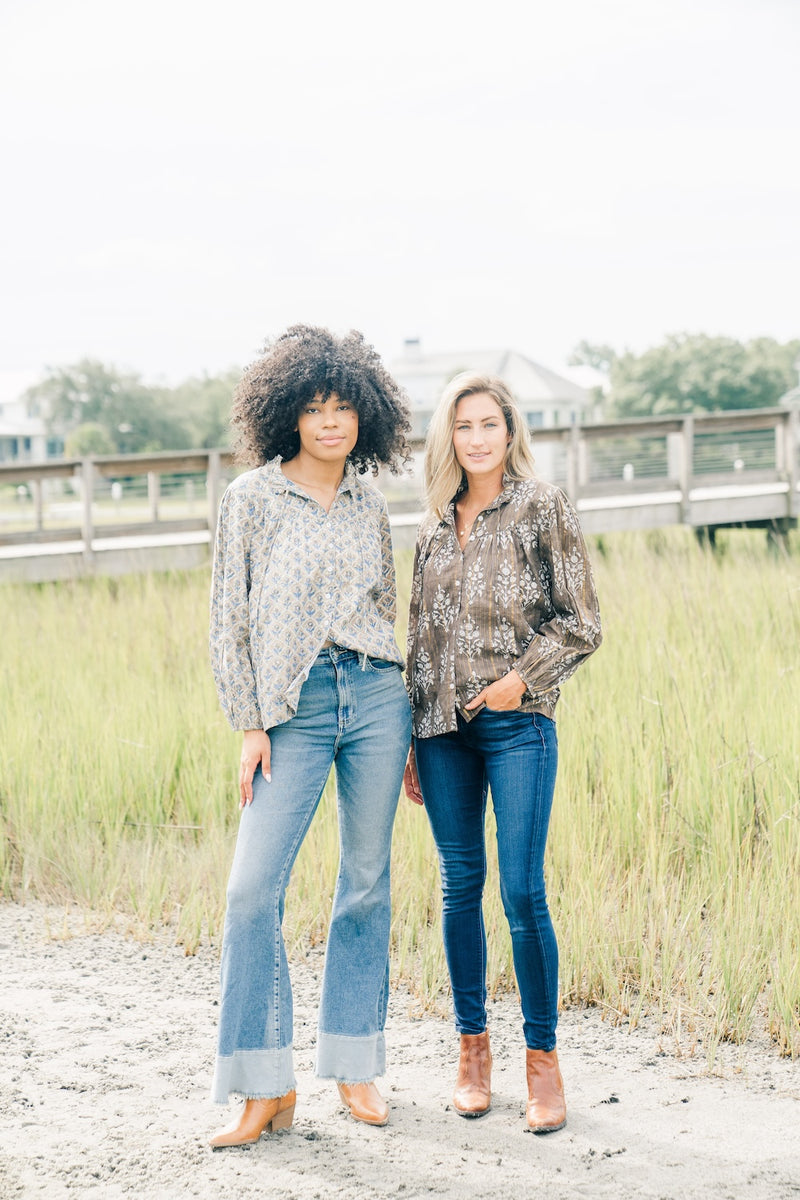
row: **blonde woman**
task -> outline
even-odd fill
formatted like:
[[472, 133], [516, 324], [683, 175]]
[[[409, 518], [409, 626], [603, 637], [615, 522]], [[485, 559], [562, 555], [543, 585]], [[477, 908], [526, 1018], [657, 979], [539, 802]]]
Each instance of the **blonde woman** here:
[[490, 790], [496, 819], [501, 896], [511, 932], [515, 971], [522, 1008], [528, 1090], [527, 1125], [536, 1134], [559, 1130], [566, 1122], [564, 1091], [557, 1058], [558, 949], [546, 899], [543, 863], [557, 768], [556, 708], [560, 687], [601, 641], [599, 610], [587, 554], [576, 513], [562, 491], [536, 477], [527, 431], [512, 393], [501, 379], [462, 373], [445, 389], [428, 433], [424, 467], [428, 514], [421, 526], [416, 549], [409, 623], [407, 661], [414, 736], [405, 775], [406, 794], [426, 809], [438, 851], [443, 893], [443, 933], [461, 1053], [452, 1105], [464, 1117], [481, 1117], [491, 1106], [491, 1059], [486, 1013], [486, 937], [481, 903], [486, 874], [485, 813]]

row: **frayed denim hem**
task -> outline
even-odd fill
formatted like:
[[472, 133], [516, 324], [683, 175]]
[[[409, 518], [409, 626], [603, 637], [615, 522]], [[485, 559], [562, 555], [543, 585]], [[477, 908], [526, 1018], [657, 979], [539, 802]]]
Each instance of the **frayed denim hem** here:
[[293, 1065], [292, 1045], [278, 1049], [235, 1051], [231, 1056], [217, 1056], [210, 1097], [213, 1103], [226, 1104], [232, 1092], [247, 1099], [277, 1098], [296, 1087]]

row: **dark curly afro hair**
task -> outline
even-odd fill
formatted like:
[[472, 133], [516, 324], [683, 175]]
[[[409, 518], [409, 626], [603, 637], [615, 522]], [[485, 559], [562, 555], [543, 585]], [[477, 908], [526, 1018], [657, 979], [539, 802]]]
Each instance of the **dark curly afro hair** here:
[[296, 324], [265, 346], [262, 356], [246, 369], [234, 395], [231, 422], [237, 429], [236, 458], [247, 465], [261, 465], [278, 455], [289, 461], [301, 449], [296, 420], [303, 406], [319, 395], [325, 400], [334, 393], [349, 402], [357, 410], [359, 423], [357, 444], [348, 458], [358, 472], [376, 472], [381, 464], [396, 474], [408, 465], [410, 456], [406, 438], [411, 428], [405, 394], [385, 369], [375, 350], [354, 329], [339, 339], [326, 328]]

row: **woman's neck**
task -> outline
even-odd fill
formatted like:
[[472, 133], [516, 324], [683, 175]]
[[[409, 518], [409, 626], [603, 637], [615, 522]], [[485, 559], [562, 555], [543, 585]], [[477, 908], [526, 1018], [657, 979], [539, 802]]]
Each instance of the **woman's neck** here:
[[341, 461], [323, 462], [305, 454], [302, 448], [294, 458], [280, 464], [281, 470], [287, 478], [300, 485], [317, 489], [337, 491], [343, 479], [346, 463]]
[[503, 472], [501, 471], [488, 476], [475, 476], [465, 472], [467, 484], [465, 491], [461, 495], [460, 499], [469, 509], [476, 508], [481, 510], [487, 507], [503, 490]]
[[303, 456], [302, 452], [286, 463], [281, 462], [280, 467], [283, 474], [315, 500], [322, 505], [326, 512], [330, 512], [344, 475], [344, 464], [340, 461], [328, 464], [315, 459], [311, 456]]

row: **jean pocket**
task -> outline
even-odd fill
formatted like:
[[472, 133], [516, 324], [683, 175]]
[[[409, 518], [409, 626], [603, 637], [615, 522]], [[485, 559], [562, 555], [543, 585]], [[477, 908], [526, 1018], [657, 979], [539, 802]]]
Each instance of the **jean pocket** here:
[[399, 665], [392, 661], [368, 656], [366, 657], [367, 670], [371, 670], [377, 673], [381, 673], [393, 670], [400, 670]]

